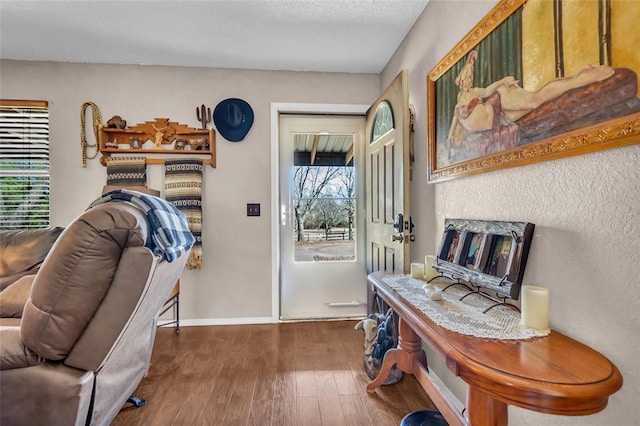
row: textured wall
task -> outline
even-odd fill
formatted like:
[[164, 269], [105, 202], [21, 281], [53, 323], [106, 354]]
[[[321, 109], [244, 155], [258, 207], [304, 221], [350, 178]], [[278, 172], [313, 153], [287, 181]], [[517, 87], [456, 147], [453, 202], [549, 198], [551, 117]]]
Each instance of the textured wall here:
[[[255, 119], [252, 129], [241, 143], [230, 143], [217, 134], [217, 169], [205, 168], [203, 183], [203, 236], [204, 268], [199, 271], [185, 271], [181, 280], [181, 319], [187, 320], [271, 318], [271, 171], [270, 102], [369, 104], [378, 96], [379, 75], [262, 71], [174, 67], [101, 65], [1, 61], [0, 89], [3, 99], [41, 99], [50, 101], [51, 181], [52, 221], [54, 225], [65, 225], [99, 195], [106, 180], [106, 170], [97, 160], [89, 160], [85, 169], [80, 166], [80, 109], [83, 102], [93, 101], [100, 107], [104, 122], [117, 113], [132, 124], [163, 117], [199, 128], [194, 109], [204, 103], [212, 109], [225, 98], [238, 97], [247, 101], [254, 109]], [[163, 173], [161, 165], [148, 166], [150, 188], [163, 189]], [[262, 203], [261, 217], [246, 217], [246, 203]]]
[[[553, 328], [581, 341], [601, 352], [617, 365], [624, 377], [624, 387], [611, 397], [607, 409], [595, 415], [584, 417], [565, 417], [540, 414], [510, 407], [510, 425], [612, 425], [629, 426], [637, 424], [640, 413], [637, 398], [640, 391], [640, 345], [637, 337], [640, 318], [640, 293], [638, 289], [640, 265], [635, 259], [640, 248], [640, 144], [473, 176], [436, 184], [426, 184], [426, 73], [494, 6], [495, 1], [431, 1], [383, 72], [381, 85], [386, 86], [401, 68], [408, 68], [410, 75], [410, 101], [416, 108], [416, 162], [411, 190], [413, 215], [418, 239], [412, 246], [412, 261], [421, 261], [424, 254], [434, 252], [443, 230], [443, 220], [448, 217], [478, 219], [527, 221], [537, 224], [523, 284], [541, 285], [550, 289], [550, 321]], [[435, 356], [431, 356], [432, 366], [464, 401], [464, 384], [450, 375]]]

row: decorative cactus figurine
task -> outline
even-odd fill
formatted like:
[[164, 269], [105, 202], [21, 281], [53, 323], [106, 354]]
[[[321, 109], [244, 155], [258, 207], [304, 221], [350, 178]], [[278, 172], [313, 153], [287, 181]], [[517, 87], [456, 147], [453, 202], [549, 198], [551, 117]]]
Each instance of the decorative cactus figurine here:
[[204, 104], [202, 104], [200, 108], [196, 107], [196, 115], [198, 120], [202, 125], [202, 129], [205, 130], [207, 129], [207, 124], [211, 122], [211, 112], [210, 108], [206, 108]]

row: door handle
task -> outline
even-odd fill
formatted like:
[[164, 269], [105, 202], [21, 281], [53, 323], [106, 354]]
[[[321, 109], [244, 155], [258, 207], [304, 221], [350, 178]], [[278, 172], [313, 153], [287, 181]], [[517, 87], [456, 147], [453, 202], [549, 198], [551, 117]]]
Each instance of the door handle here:
[[[391, 242], [404, 242], [406, 238], [409, 241], [415, 241], [415, 237], [412, 233], [415, 226], [412, 221], [411, 215], [408, 221], [403, 220], [405, 219], [402, 213], [400, 213], [395, 216], [394, 224], [393, 225], [397, 232], [398, 233], [391, 236]], [[404, 230], [408, 230], [411, 235], [405, 237]]]
[[391, 242], [403, 242], [404, 240], [404, 232], [403, 234], [404, 226], [404, 218], [402, 213], [400, 213], [395, 216], [395, 220], [393, 226], [397, 232], [396, 234], [392, 234], [391, 238]]
[[391, 242], [403, 242], [404, 240], [404, 236], [402, 232], [398, 232], [400, 233], [394, 234], [391, 237]]
[[404, 218], [402, 213], [400, 213], [395, 216], [394, 227], [398, 233], [402, 233], [404, 229]]

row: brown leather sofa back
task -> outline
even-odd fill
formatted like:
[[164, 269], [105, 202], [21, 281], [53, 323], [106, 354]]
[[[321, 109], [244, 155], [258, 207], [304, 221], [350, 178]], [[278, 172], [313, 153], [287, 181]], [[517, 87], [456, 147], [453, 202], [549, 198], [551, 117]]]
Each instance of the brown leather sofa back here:
[[83, 215], [82, 220], [76, 220], [59, 237], [55, 250], [47, 257], [33, 283], [31, 297], [24, 309], [21, 327], [21, 336], [26, 346], [40, 356], [50, 360], [60, 360], [65, 358], [86, 327], [108, 290], [115, 276], [122, 253], [126, 247], [144, 246], [147, 236], [144, 216], [135, 209], [123, 203], [112, 203], [94, 207]]
[[[97, 371], [104, 362], [114, 344], [127, 329], [131, 320], [142, 302], [142, 296], [155, 273], [158, 266], [159, 258], [155, 256], [146, 247], [133, 247], [126, 249], [123, 253], [112, 283], [91, 320], [64, 361], [66, 365], [85, 370]], [[149, 330], [155, 330], [150, 324], [146, 324]], [[138, 339], [147, 339], [146, 335], [142, 336], [138, 335]]]

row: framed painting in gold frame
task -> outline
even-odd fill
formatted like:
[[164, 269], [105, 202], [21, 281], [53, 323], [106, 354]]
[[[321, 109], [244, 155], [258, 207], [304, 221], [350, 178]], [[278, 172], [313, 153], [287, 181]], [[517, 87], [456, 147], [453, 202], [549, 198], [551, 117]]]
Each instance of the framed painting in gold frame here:
[[616, 0], [502, 0], [427, 74], [427, 124], [428, 182], [434, 182], [578, 154], [596, 151], [640, 142], [640, 104], [637, 75], [640, 71], [640, 56], [637, 52], [640, 36], [636, 26], [640, 19], [640, 2]]

